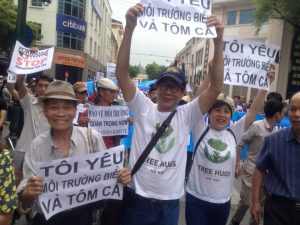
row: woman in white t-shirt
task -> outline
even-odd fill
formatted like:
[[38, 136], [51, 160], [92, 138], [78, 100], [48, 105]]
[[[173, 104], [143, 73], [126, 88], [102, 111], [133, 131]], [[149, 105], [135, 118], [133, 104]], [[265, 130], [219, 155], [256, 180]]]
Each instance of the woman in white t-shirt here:
[[[242, 135], [250, 126], [255, 119], [256, 114], [260, 112], [263, 107], [267, 91], [261, 89], [255, 98], [252, 106], [245, 116], [228, 128], [227, 127], [234, 112], [234, 104], [233, 99], [223, 94], [220, 94], [214, 104], [208, 112], [209, 122], [209, 126], [207, 126], [204, 117], [194, 125], [192, 133], [193, 133], [195, 146], [197, 148], [194, 152], [193, 162], [186, 188], [186, 225], [225, 225], [229, 215], [232, 186], [234, 177], [236, 157], [236, 147]], [[274, 68], [266, 73], [270, 80], [273, 81], [275, 73]], [[201, 137], [201, 140], [197, 147], [197, 143]]]

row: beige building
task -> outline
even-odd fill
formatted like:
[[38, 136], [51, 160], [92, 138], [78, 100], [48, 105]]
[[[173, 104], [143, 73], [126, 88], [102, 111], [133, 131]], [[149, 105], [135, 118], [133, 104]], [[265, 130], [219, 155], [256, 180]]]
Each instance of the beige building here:
[[110, 61], [114, 63], [116, 63], [116, 62], [118, 51], [120, 47], [124, 32], [124, 30], [122, 22], [118, 21], [114, 19], [112, 19], [112, 26], [111, 43], [111, 57]]
[[[281, 51], [280, 62], [277, 69], [278, 73], [275, 80], [271, 86], [270, 90], [280, 92], [285, 97], [290, 95], [289, 88], [293, 82], [295, 85], [296, 81], [289, 80], [290, 68], [290, 61], [292, 41], [295, 35], [292, 27], [282, 21], [274, 20], [270, 20], [263, 24], [262, 28], [258, 34], [255, 33], [254, 20], [253, 16], [254, 10], [253, 0], [213, 0], [213, 6], [212, 13], [218, 17], [223, 22], [225, 27], [224, 36], [233, 38], [254, 40], [281, 46]], [[207, 60], [212, 58], [213, 49], [208, 47], [213, 46], [211, 39], [209, 40], [198, 38], [192, 38], [180, 52], [177, 56], [181, 62], [187, 62], [185, 68], [190, 84], [196, 88], [199, 83], [199, 80], [206, 75], [207, 69]], [[224, 85], [224, 92], [230, 96], [243, 95], [247, 97], [247, 100], [253, 99], [257, 92], [257, 89], [228, 85]], [[298, 75], [294, 73], [294, 77], [299, 75], [299, 81], [300, 79], [300, 71]], [[295, 70], [299, 68], [296, 66]]]
[[108, 61], [112, 60], [115, 56], [116, 50], [112, 51], [112, 10], [108, 0], [94, 0], [88, 1], [74, 0], [70, 1], [66, 0], [56, 0], [47, 6], [44, 6], [40, 0], [28, 0], [27, 13], [27, 21], [33, 21], [39, 23], [43, 37], [40, 41], [37, 42], [38, 46], [43, 47], [55, 46], [55, 55], [53, 61], [52, 69], [45, 72], [57, 79], [66, 80], [72, 83], [81, 80], [93, 79], [97, 71], [104, 71]]

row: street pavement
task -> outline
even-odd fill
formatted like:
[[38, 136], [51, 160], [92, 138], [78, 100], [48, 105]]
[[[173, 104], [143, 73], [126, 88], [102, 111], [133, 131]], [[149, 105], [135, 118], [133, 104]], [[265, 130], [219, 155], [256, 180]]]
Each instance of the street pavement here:
[[[233, 189], [231, 202], [231, 206], [230, 215], [228, 220], [227, 225], [229, 225], [230, 219], [231, 219], [236, 208], [239, 200], [239, 196], [241, 184], [241, 179], [235, 179]], [[183, 197], [180, 201], [180, 212], [179, 225], [186, 225], [185, 220], [185, 201]], [[248, 213], [247, 213], [244, 219], [240, 224], [241, 225], [248, 225], [247, 220], [248, 222], [250, 218], [250, 214]], [[27, 225], [24, 218], [22, 217], [21, 219], [16, 222], [16, 225]], [[2, 132], [3, 137], [4, 137], [8, 135], [8, 125], [4, 125], [3, 134]]]

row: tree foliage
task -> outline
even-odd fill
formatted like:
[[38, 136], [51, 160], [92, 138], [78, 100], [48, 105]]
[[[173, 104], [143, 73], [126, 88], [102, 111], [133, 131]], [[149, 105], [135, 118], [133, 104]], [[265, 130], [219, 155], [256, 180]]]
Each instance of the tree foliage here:
[[43, 38], [43, 35], [41, 33], [41, 24], [40, 24], [36, 22], [28, 21], [27, 24], [32, 30], [33, 36], [32, 43], [36, 43], [34, 42], [39, 41]]
[[149, 81], [150, 80], [157, 79], [158, 76], [161, 71], [161, 70], [165, 68], [166, 67], [162, 65], [158, 65], [158, 64], [154, 62], [151, 64], [146, 65], [146, 72], [148, 76]]
[[135, 65], [134, 66], [130, 65], [129, 70], [129, 74], [131, 78], [137, 77], [140, 72], [140, 70], [139, 66]]
[[14, 5], [13, 0], [0, 0], [0, 48], [0, 52], [4, 51], [8, 52], [11, 42], [11, 37], [12, 33], [16, 26], [17, 12], [17, 7]]
[[255, 18], [255, 24], [257, 28], [257, 31], [259, 31], [262, 25], [266, 20], [267, 19], [277, 19], [284, 20], [289, 23], [297, 29], [300, 29], [300, 1], [298, 0], [255, 0], [255, 8], [256, 8], [254, 16]]

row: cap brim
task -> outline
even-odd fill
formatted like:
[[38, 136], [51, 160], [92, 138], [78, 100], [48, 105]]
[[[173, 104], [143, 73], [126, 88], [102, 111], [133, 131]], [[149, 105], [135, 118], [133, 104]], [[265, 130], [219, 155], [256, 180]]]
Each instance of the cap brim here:
[[162, 79], [166, 78], [170, 78], [176, 81], [176, 83], [180, 84], [178, 85], [183, 85], [184, 83], [182, 80], [175, 75], [173, 74], [164, 74], [163, 76], [158, 79], [160, 80], [157, 80], [157, 83], [159, 83], [163, 80]]

